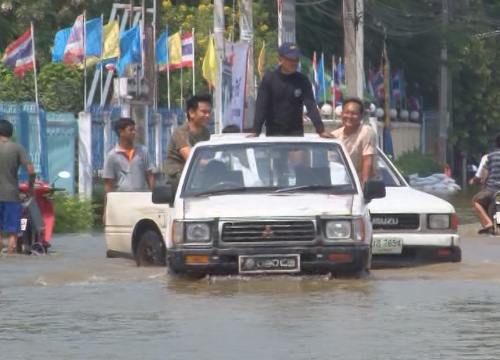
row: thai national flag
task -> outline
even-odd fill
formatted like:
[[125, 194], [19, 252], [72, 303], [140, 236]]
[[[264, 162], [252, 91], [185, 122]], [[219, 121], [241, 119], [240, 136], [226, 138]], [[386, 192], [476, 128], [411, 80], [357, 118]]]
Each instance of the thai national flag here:
[[22, 77], [26, 71], [34, 69], [33, 39], [32, 33], [31, 29], [26, 32], [19, 38], [8, 46], [2, 58], [2, 60], [5, 64], [9, 68], [13, 69], [16, 75]]
[[72, 29], [66, 45], [64, 53], [63, 62], [68, 65], [77, 65], [83, 63], [85, 57], [84, 50], [84, 27], [85, 19], [83, 14], [78, 16]]

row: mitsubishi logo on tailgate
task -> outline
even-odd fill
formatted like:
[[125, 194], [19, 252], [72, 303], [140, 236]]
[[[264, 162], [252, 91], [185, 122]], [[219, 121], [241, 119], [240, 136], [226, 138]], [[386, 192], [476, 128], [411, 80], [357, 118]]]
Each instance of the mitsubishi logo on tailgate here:
[[265, 238], [269, 238], [273, 236], [274, 234], [274, 233], [271, 226], [270, 225], [266, 225], [262, 233], [262, 236]]
[[374, 216], [372, 219], [372, 223], [375, 225], [397, 225], [399, 224], [399, 220], [397, 217], [383, 216]]

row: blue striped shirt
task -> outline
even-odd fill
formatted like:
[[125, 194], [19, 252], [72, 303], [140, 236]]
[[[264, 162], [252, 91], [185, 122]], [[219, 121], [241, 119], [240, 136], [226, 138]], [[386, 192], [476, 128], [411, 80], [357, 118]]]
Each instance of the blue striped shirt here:
[[497, 191], [500, 190], [500, 149], [498, 149], [488, 154], [488, 158], [486, 164], [486, 168], [488, 171], [486, 182], [486, 188]]

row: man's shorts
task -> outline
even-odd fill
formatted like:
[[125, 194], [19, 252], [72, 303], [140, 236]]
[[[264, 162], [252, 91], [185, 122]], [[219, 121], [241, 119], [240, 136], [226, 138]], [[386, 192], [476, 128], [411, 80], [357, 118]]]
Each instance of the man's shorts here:
[[2, 231], [9, 233], [19, 233], [21, 229], [20, 223], [23, 209], [21, 204], [17, 202], [0, 202], [0, 227]]
[[473, 200], [481, 205], [487, 212], [492, 202], [494, 196], [496, 192], [490, 189], [485, 188], [487, 189], [483, 189], [474, 196]]

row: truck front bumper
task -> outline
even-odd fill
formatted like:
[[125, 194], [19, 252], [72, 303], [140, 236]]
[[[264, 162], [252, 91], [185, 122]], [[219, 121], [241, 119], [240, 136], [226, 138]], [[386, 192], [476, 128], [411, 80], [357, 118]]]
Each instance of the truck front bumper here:
[[[314, 274], [343, 272], [350, 273], [364, 270], [369, 271], [371, 266], [371, 252], [368, 244], [353, 244], [351, 245], [344, 245], [305, 247], [279, 247], [275, 246], [251, 247], [192, 249], [194, 248], [173, 248], [167, 250], [167, 261], [169, 269], [175, 274], [200, 275], [260, 274], [295, 273], [308, 273]], [[285, 262], [285, 266], [272, 266], [280, 262]], [[297, 266], [290, 266], [296, 263]]]

